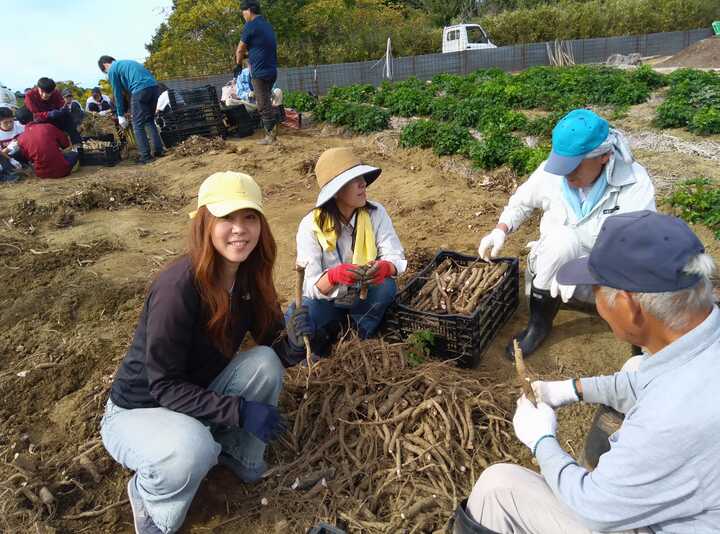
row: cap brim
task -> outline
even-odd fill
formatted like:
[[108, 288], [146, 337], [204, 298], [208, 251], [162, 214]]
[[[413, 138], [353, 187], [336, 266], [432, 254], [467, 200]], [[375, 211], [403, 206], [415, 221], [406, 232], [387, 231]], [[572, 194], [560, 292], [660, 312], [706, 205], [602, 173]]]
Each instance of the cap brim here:
[[583, 160], [585, 156], [563, 156], [551, 151], [550, 155], [544, 166], [544, 170], [549, 173], [561, 176], [566, 176], [574, 171], [580, 164]]
[[[252, 209], [264, 215], [264, 212], [261, 206], [251, 201], [236, 199], [231, 199], [226, 201], [207, 204], [206, 207], [211, 214], [216, 217], [222, 217], [241, 209]], [[196, 210], [188, 214], [190, 218], [194, 218], [198, 212]]]
[[556, 276], [558, 283], [564, 285], [600, 285], [601, 283], [593, 274], [590, 270], [589, 265], [589, 255], [581, 258], [573, 260], [567, 263], [560, 268]]
[[345, 171], [326, 184], [321, 190], [318, 196], [315, 207], [320, 207], [336, 195], [342, 187], [357, 177], [364, 176], [368, 186], [376, 180], [381, 173], [381, 169], [367, 165], [360, 164]]

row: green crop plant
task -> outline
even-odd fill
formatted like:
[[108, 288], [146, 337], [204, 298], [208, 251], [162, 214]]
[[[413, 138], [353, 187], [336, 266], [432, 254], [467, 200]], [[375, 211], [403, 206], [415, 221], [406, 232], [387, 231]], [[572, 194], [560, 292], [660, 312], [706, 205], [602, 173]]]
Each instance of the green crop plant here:
[[713, 231], [716, 238], [720, 240], [720, 185], [707, 178], [698, 178], [682, 182], [669, 197], [665, 202], [675, 209], [675, 213], [688, 222], [703, 224]]
[[455, 123], [441, 123], [437, 128], [433, 141], [433, 150], [438, 155], [452, 155], [458, 153], [464, 152], [465, 148], [473, 139], [467, 128]]
[[493, 169], [507, 163], [509, 155], [514, 150], [523, 146], [522, 142], [507, 131], [503, 130], [490, 131], [485, 132], [482, 141], [476, 141], [468, 144], [466, 148], [466, 153], [477, 167], [485, 169]]
[[510, 151], [507, 157], [508, 163], [518, 176], [528, 175], [535, 171], [544, 160], [547, 159], [550, 149], [548, 146], [540, 146], [531, 148], [525, 146], [521, 146]]
[[438, 130], [439, 123], [435, 121], [421, 119], [412, 122], [405, 126], [402, 130], [400, 138], [400, 145], [404, 147], [412, 147], [429, 148], [433, 146], [434, 140]]
[[290, 91], [284, 95], [283, 102], [286, 107], [291, 108], [297, 111], [302, 112], [313, 111], [317, 103], [317, 98], [306, 92], [296, 91]]
[[409, 335], [406, 340], [407, 350], [405, 354], [408, 362], [412, 366], [422, 365], [430, 356], [435, 346], [436, 341], [435, 334], [428, 330], [419, 330]]

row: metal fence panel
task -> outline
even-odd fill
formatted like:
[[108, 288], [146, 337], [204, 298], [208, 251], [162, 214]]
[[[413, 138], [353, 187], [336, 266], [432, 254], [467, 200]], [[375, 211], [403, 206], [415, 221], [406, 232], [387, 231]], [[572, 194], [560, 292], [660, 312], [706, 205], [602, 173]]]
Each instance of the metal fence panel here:
[[[467, 74], [478, 69], [495, 67], [508, 71], [519, 71], [533, 66], [548, 65], [547, 45], [553, 43], [534, 43], [500, 47], [495, 49], [465, 51], [443, 54], [434, 54], [395, 58], [391, 62], [392, 80], [397, 81], [413, 77], [423, 80], [429, 80], [438, 73]], [[583, 39], [569, 41], [576, 63], [603, 63], [611, 54], [622, 54], [639, 53], [644, 56], [659, 55], [671, 55], [700, 40], [711, 36], [714, 32], [709, 28], [693, 30], [650, 34], [646, 35]], [[277, 85], [287, 91], [306, 91], [319, 95], [324, 94], [334, 86], [345, 86], [362, 83], [378, 85], [384, 80], [385, 59], [378, 61], [372, 61], [287, 68], [278, 69]], [[214, 76], [166, 80], [168, 87], [175, 89], [190, 89], [210, 84], [219, 89], [231, 78], [231, 74]]]

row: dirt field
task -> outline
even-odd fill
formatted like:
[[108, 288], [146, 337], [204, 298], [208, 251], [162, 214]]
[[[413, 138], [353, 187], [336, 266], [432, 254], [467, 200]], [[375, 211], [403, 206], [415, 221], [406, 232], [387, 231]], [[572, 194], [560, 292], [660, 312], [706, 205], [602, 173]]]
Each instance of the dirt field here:
[[[310, 170], [321, 151], [334, 146], [353, 145], [366, 161], [383, 168], [382, 177], [370, 187], [370, 198], [386, 205], [414, 268], [440, 248], [473, 254], [482, 235], [493, 228], [515, 179], [505, 171], [490, 173], [473, 171], [465, 160], [435, 157], [430, 151], [398, 149], [396, 131], [364, 137], [350, 137], [333, 128], [318, 126], [300, 131], [283, 130], [278, 147], [257, 147], [255, 139], [229, 140], [226, 145], [199, 156], [167, 157], [143, 168], [124, 163], [114, 168], [87, 168], [62, 180], [26, 180], [18, 184], [0, 184], [0, 271], [4, 285], [0, 297], [0, 482], [0, 516], [10, 510], [13, 462], [42, 480], [59, 471], [68, 483], [57, 494], [52, 516], [39, 514], [32, 532], [57, 534], [74, 532], [131, 532], [131, 514], [124, 495], [128, 475], [109, 458], [98, 443], [98, 427], [112, 376], [130, 341], [149, 280], [162, 265], [183, 251], [188, 218], [199, 183], [212, 172], [231, 169], [251, 173], [264, 190], [269, 220], [281, 251], [275, 275], [282, 298], [289, 299], [292, 291], [295, 230], [300, 219], [312, 207], [317, 191]], [[609, 373], [619, 368], [629, 354], [629, 347], [615, 340], [603, 320], [571, 311], [560, 311], [552, 336], [528, 362], [533, 370], [548, 378]], [[241, 485], [223, 468], [214, 468], [194, 502], [183, 532], [257, 532], [260, 527], [242, 520], [246, 511], [257, 508], [257, 495]], [[635, 154], [657, 179], [660, 191], [667, 191], [677, 179], [703, 176], [720, 180], [720, 166], [712, 158], [673, 150], [641, 148]], [[512, 378], [513, 368], [501, 355], [508, 338], [527, 323], [524, 296], [519, 311], [495, 339], [477, 371], [498, 384]], [[561, 441], [569, 451], [580, 452], [592, 409], [579, 406], [560, 410]], [[654, 134], [649, 125], [656, 101], [634, 108], [617, 125], [646, 140]], [[504, 254], [525, 257], [525, 244], [537, 236], [537, 218], [509, 238]], [[685, 132], [669, 131], [674, 139], [718, 149], [720, 138], [699, 138]], [[282, 511], [267, 507], [266, 530], [283, 532]], [[720, 245], [704, 227], [696, 230], [716, 259], [720, 259]], [[73, 520], [67, 518], [113, 504], [122, 503], [105, 512]], [[516, 455], [528, 464], [530, 456], [518, 442], [510, 444]]]

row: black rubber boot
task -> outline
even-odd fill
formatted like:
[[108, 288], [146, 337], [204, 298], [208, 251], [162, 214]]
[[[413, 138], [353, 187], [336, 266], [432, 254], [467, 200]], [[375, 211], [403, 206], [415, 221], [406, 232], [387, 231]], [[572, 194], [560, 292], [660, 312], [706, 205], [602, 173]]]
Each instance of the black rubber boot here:
[[458, 507], [450, 521], [447, 531], [451, 534], [498, 534], [498, 533], [487, 528], [478, 523], [474, 520], [466, 509], [467, 499], [465, 499]]
[[542, 343], [551, 331], [553, 322], [561, 303], [561, 299], [558, 297], [553, 298], [547, 290], [537, 289], [532, 285], [529, 300], [529, 311], [530, 315], [527, 329], [512, 338], [506, 348], [505, 356], [510, 360], [514, 362], [514, 339], [518, 339], [524, 357], [531, 355]]
[[609, 407], [600, 405], [597, 410], [585, 441], [583, 455], [579, 460], [587, 469], [594, 470], [597, 466], [600, 456], [609, 451], [610, 449], [609, 437], [619, 429], [624, 420], [624, 415]]

